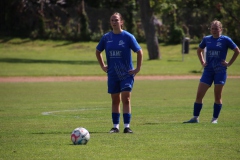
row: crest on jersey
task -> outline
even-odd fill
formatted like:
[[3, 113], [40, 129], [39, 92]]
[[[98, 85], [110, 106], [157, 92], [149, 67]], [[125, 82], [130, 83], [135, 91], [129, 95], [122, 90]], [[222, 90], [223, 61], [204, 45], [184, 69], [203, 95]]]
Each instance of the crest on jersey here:
[[217, 42], [216, 46], [218, 47], [222, 47], [222, 43], [221, 42]]
[[121, 45], [123, 48], [125, 43], [124, 44], [123, 40], [120, 40], [118, 45]]

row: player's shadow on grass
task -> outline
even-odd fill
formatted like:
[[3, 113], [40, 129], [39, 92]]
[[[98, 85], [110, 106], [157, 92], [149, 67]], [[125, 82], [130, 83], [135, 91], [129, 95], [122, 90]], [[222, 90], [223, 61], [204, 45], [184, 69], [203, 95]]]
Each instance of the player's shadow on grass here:
[[157, 125], [161, 123], [153, 122], [149, 122], [147, 123], [142, 124], [145, 125]]
[[[69, 134], [70, 136], [71, 132], [65, 132], [51, 131], [43, 132], [39, 131], [41, 132], [35, 132], [30, 134], [36, 134], [40, 135], [49, 134]], [[106, 131], [104, 132], [99, 132], [93, 131], [89, 131], [90, 135], [93, 134], [106, 133], [110, 133]]]
[[21, 63], [32, 64], [36, 63], [49, 64], [61, 64], [78, 65], [84, 65], [82, 64], [87, 65], [98, 64], [98, 62], [96, 61], [87, 61], [75, 60], [77, 61], [71, 60], [46, 60], [42, 59], [44, 60], [36, 59], [29, 59], [13, 58], [0, 58], [0, 64], [1, 62], [8, 63]]
[[33, 134], [37, 134], [41, 135], [48, 134], [69, 134], [70, 136], [71, 132], [63, 132], [53, 131], [49, 131], [47, 132], [40, 132], [30, 133]]
[[108, 131], [100, 132], [91, 131], [89, 132], [91, 136], [91, 134], [93, 134], [106, 133], [110, 134], [109, 133]]
[[174, 60], [166, 60], [169, 62], [181, 62], [183, 60], [178, 60], [174, 59], [176, 60], [172, 59]]

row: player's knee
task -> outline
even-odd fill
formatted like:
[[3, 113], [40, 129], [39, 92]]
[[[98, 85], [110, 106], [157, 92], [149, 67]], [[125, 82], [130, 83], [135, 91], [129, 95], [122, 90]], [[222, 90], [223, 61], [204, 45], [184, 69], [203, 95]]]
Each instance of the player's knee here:
[[123, 99], [122, 102], [122, 103], [128, 105], [126, 104], [130, 104], [130, 97], [127, 97]]

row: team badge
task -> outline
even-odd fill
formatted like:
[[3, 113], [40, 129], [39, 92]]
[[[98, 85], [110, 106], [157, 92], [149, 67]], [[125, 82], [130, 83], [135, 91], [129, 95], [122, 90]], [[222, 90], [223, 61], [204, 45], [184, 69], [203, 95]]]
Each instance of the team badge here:
[[125, 43], [121, 40], [120, 40], [118, 45], [121, 45], [123, 48]]
[[217, 42], [216, 46], [218, 47], [222, 47], [222, 43], [221, 42]]

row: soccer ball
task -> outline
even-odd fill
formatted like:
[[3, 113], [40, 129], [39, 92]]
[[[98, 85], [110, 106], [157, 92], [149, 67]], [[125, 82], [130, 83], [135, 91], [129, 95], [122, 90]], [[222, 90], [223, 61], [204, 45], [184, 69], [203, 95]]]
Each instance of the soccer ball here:
[[86, 129], [82, 127], [77, 127], [79, 128], [75, 128], [71, 134], [71, 139], [74, 145], [86, 145], [90, 139], [90, 135], [87, 129]]

